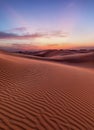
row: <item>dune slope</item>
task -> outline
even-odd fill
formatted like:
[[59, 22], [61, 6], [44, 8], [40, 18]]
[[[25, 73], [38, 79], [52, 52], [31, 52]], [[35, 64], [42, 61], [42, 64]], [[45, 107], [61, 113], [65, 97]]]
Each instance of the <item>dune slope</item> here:
[[94, 128], [94, 100], [93, 102], [94, 96], [94, 73], [90, 70], [80, 68], [70, 67], [66, 65], [61, 65], [56, 63], [52, 63], [45, 61], [44, 62], [20, 57], [13, 56], [2, 53], [0, 53], [0, 130], [93, 130]]

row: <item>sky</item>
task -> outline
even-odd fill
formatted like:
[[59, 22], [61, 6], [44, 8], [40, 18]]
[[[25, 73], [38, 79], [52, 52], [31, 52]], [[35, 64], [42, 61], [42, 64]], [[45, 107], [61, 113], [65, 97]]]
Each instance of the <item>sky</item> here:
[[35, 49], [63, 49], [79, 47], [94, 47], [94, 0], [0, 0], [0, 47], [5, 47], [9, 48], [30, 50]]

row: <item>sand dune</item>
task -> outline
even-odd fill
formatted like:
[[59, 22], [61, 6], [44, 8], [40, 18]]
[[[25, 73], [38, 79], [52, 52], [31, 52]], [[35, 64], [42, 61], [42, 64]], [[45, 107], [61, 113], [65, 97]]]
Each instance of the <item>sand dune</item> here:
[[92, 52], [88, 53], [80, 54], [82, 53], [68, 55], [62, 56], [55, 56], [51, 58], [50, 59], [50, 60], [58, 62], [63, 63], [74, 66], [82, 67], [85, 68], [94, 69], [94, 53]]
[[50, 58], [56, 56], [56, 57], [59, 56], [71, 55], [76, 54], [86, 54], [92, 52], [94, 52], [94, 50], [93, 49], [87, 50], [89, 49], [78, 49], [74, 50], [68, 49], [62, 50], [64, 49], [50, 49], [52, 50], [48, 49], [50, 50], [46, 50], [34, 51], [17, 51], [17, 53], [23, 54], [34, 55], [32, 56], [46, 57]]
[[[86, 52], [82, 51], [80, 53], [80, 50], [64, 50], [66, 51], [62, 50], [48, 50], [50, 51], [45, 50], [43, 51], [39, 51], [30, 53], [30, 52], [14, 53], [13, 56], [15, 53], [16, 57], [17, 55], [23, 57], [25, 57], [33, 59], [42, 60], [46, 61], [57, 62], [70, 65], [74, 66], [78, 66], [80, 67], [94, 69], [94, 51], [90, 50], [89, 51], [87, 50], [84, 51]], [[42, 54], [43, 56], [40, 55]], [[35, 55], [36, 54], [38, 55]]]
[[83, 62], [94, 61], [94, 52], [89, 52], [91, 53], [84, 53], [86, 54], [82, 53], [84, 54], [80, 53], [77, 53], [69, 55], [66, 55], [60, 56], [61, 55], [53, 56], [52, 59], [61, 60], [68, 62], [79, 63], [79, 62]]
[[74, 67], [72, 67], [55, 63], [51, 63], [46, 61], [42, 62], [42, 61], [32, 59], [28, 59], [21, 57], [8, 55], [3, 53], [0, 53], [0, 130], [94, 130], [94, 99], [94, 74], [91, 70]]

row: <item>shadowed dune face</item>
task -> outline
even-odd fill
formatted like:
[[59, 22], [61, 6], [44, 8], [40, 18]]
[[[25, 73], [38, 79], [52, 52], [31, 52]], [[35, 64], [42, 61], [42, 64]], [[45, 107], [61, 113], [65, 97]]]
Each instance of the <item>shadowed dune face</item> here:
[[88, 129], [93, 130], [94, 128], [94, 100], [93, 102], [94, 96], [94, 74], [92, 71], [79, 68], [71, 67], [70, 67], [66, 65], [61, 65], [44, 61], [45, 62], [19, 57], [13, 56], [2, 53], [0, 53], [0, 129], [7, 130], [25, 130], [67, 130], [71, 129], [76, 130], [80, 130], [78, 129], [84, 130]]
[[61, 60], [63, 61], [76, 63], [76, 62], [80, 63], [81, 62], [87, 62], [94, 61], [94, 53], [78, 54], [80, 53], [76, 54], [74, 54], [62, 56], [57, 55], [59, 56], [53, 56], [52, 59]]
[[52, 60], [57, 61], [63, 63], [67, 63], [67, 64], [81, 67], [87, 68], [94, 69], [94, 53], [88, 53], [84, 54], [77, 54], [62, 56], [57, 56], [56, 58], [56, 56], [52, 58]]

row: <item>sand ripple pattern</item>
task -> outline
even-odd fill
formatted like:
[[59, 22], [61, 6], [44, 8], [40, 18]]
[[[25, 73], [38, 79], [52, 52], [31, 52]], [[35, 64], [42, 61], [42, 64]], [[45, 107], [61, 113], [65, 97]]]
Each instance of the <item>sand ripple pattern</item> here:
[[64, 65], [60, 65], [53, 63], [39, 61], [28, 59], [12, 56], [7, 55], [1, 53], [0, 56], [0, 130], [94, 130], [94, 78], [94, 73], [88, 71], [82, 70], [78, 68], [70, 67]]

